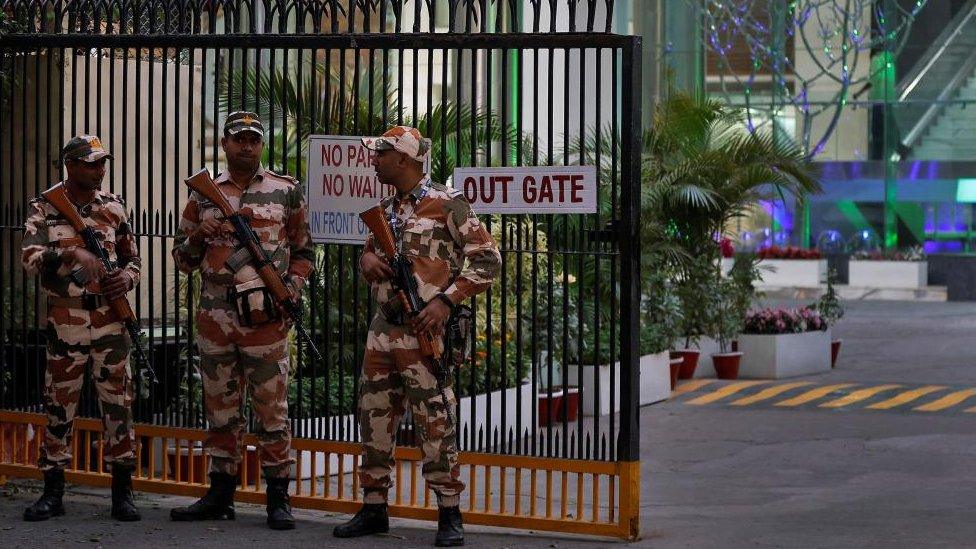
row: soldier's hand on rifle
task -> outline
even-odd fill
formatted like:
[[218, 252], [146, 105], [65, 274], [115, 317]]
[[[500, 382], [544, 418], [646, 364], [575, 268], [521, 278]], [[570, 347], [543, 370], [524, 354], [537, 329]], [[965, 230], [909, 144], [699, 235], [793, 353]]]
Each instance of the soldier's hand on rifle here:
[[100, 280], [106, 273], [106, 268], [99, 258], [84, 248], [76, 247], [65, 252], [64, 262], [73, 267], [77, 265], [84, 268], [87, 276], [90, 280]]
[[441, 335], [443, 332], [445, 324], [451, 313], [450, 307], [440, 299], [432, 299], [419, 314], [410, 319], [411, 327], [415, 334], [426, 332], [435, 337]]
[[115, 299], [125, 295], [133, 286], [133, 279], [121, 269], [115, 269], [104, 277], [101, 282], [101, 288], [103, 295], [109, 299]]
[[224, 232], [225, 231], [224, 222], [218, 219], [212, 218], [203, 221], [193, 232], [188, 238], [195, 244], [203, 244], [208, 240]]
[[388, 280], [394, 276], [393, 270], [388, 263], [373, 252], [365, 252], [362, 256], [360, 265], [364, 279], [370, 283]]

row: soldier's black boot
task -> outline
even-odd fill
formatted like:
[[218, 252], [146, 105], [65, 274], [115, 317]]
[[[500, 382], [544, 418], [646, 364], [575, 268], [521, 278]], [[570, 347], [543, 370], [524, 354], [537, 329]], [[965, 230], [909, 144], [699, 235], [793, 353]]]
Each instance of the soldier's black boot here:
[[233, 500], [238, 481], [236, 475], [231, 475], [219, 472], [211, 472], [209, 476], [211, 481], [210, 487], [205, 495], [199, 500], [190, 506], [171, 510], [171, 520], [178, 521], [225, 520], [235, 520], [235, 512]]
[[290, 479], [286, 478], [267, 478], [267, 523], [270, 528], [276, 530], [289, 530], [295, 528], [295, 521], [292, 515], [288, 490]]
[[124, 465], [116, 463], [112, 465], [112, 485], [111, 489], [112, 497], [112, 505], [111, 516], [116, 519], [124, 522], [141, 520], [141, 516], [134, 503], [131, 487], [132, 487], [132, 480], [133, 466], [129, 465]]
[[32, 505], [24, 510], [24, 520], [29, 521], [43, 521], [55, 516], [65, 515], [65, 512], [62, 501], [64, 493], [65, 482], [63, 469], [55, 467], [44, 472], [44, 491], [40, 498]]
[[460, 546], [464, 545], [464, 537], [462, 517], [458, 506], [452, 507], [439, 507], [439, 513], [438, 530], [435, 539], [435, 546], [441, 547], [454, 546]]
[[345, 523], [335, 527], [333, 533], [335, 537], [344, 538], [348, 538], [364, 536], [379, 533], [387, 533], [389, 530], [389, 521], [387, 505], [385, 502], [381, 504], [364, 504], [352, 519]]

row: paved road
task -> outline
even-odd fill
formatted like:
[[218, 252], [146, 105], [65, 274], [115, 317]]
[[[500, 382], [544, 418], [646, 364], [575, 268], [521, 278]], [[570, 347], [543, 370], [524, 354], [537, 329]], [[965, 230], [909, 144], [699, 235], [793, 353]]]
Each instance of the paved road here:
[[[810, 384], [785, 388], [773, 396], [758, 398], [765, 389], [784, 387], [782, 381], [728, 390], [722, 397], [693, 402], [735, 384], [715, 382], [695, 388], [668, 402], [642, 409], [642, 540], [632, 545], [659, 548], [712, 547], [976, 547], [976, 415], [965, 410], [976, 405], [976, 396], [936, 411], [914, 409], [976, 386], [976, 349], [970, 344], [976, 331], [976, 304], [853, 303], [838, 330], [846, 345], [838, 369], [826, 375], [790, 381]], [[7, 547], [72, 545], [209, 547], [275, 544], [282, 547], [426, 547], [432, 536], [431, 525], [395, 519], [393, 535], [349, 542], [332, 539], [329, 531], [342, 517], [299, 510], [299, 529], [285, 534], [265, 529], [262, 508], [243, 505], [236, 523], [173, 525], [166, 520], [169, 508], [187, 503], [188, 498], [140, 495], [147, 521], [122, 525], [108, 519], [104, 490], [77, 487], [69, 497], [70, 515], [42, 525], [20, 522], [21, 509], [37, 495], [19, 490], [36, 485], [19, 481], [0, 496], [0, 533]], [[485, 547], [620, 547], [619, 542], [471, 527], [468, 544]], [[774, 405], [835, 384], [844, 387], [790, 407]], [[943, 387], [882, 409], [871, 407], [931, 386]]]

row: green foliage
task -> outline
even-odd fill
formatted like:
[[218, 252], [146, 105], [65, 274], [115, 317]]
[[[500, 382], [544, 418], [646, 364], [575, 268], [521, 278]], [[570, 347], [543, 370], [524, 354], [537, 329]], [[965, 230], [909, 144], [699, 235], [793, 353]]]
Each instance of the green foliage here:
[[691, 255], [717, 257], [716, 236], [722, 234], [731, 221], [746, 214], [760, 199], [772, 199], [789, 194], [800, 198], [820, 190], [813, 166], [799, 148], [786, 143], [778, 143], [770, 137], [747, 132], [743, 112], [697, 95], [674, 93], [655, 110], [653, 128], [644, 135], [643, 178], [651, 187], [649, 199], [650, 213], [662, 220], [669, 237]]
[[[256, 100], [259, 114], [275, 121], [274, 125], [266, 122], [269, 134], [263, 160], [269, 165], [276, 165], [279, 159], [284, 158], [284, 170], [300, 178], [305, 172], [304, 162], [307, 156], [308, 136], [314, 134], [349, 135], [379, 135], [398, 122], [399, 102], [393, 87], [395, 81], [388, 76], [384, 79], [382, 66], [356, 72], [341, 64], [306, 60], [301, 61], [301, 75], [285, 73], [279, 66], [258, 72], [248, 69], [232, 71], [218, 82], [218, 93], [224, 114], [241, 103], [241, 97], [249, 98], [243, 103], [253, 106]], [[473, 108], [469, 105], [443, 101], [432, 105], [430, 111], [416, 116], [404, 115], [402, 124], [416, 127], [424, 136], [432, 139], [430, 176], [434, 181], [445, 182], [452, 176], [455, 166], [484, 165], [490, 144], [495, 160], [513, 156], [520, 141], [524, 151], [531, 143], [493, 112]], [[498, 151], [498, 143], [504, 143], [507, 150]]]
[[678, 331], [685, 336], [685, 347], [698, 342], [702, 336], [710, 336], [716, 309], [718, 305], [718, 294], [715, 289], [721, 279], [718, 264], [710, 256], [702, 255], [693, 258], [684, 263], [680, 272], [676, 274], [675, 293], [681, 305], [682, 316]]
[[665, 256], [651, 257], [649, 262], [653, 267], [642, 272], [642, 282], [640, 320], [640, 355], [655, 354], [670, 349], [675, 341], [681, 334], [684, 318], [679, 298], [670, 280]]
[[731, 341], [741, 334], [744, 328], [745, 318], [756, 295], [755, 282], [761, 278], [757, 265], [757, 260], [754, 256], [738, 255], [728, 276], [719, 278], [715, 291], [716, 297], [713, 303], [714, 307], [711, 312], [711, 331], [720, 344], [721, 352], [729, 352]]
[[828, 272], [826, 290], [816, 303], [809, 305], [808, 308], [815, 310], [819, 313], [828, 326], [833, 326], [838, 320], [844, 316], [845, 311], [836, 292], [834, 285], [837, 278], [836, 270], [832, 269]]

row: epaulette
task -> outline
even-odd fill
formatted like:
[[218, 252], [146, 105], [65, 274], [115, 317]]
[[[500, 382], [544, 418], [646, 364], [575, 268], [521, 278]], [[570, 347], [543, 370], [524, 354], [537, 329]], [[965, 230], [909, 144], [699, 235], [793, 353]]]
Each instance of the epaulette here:
[[264, 172], [265, 176], [269, 176], [284, 180], [294, 185], [299, 186], [300, 182], [296, 178], [286, 174], [279, 174], [270, 170], [265, 169]]

